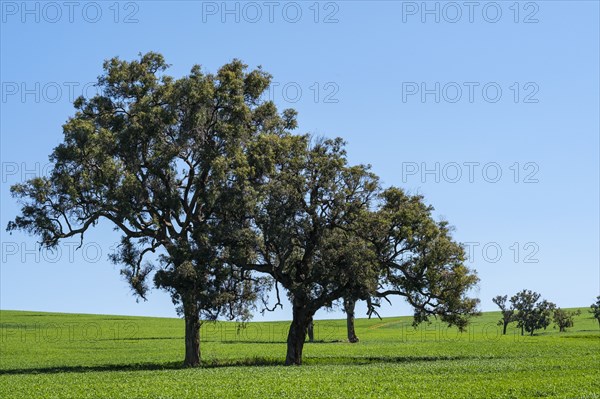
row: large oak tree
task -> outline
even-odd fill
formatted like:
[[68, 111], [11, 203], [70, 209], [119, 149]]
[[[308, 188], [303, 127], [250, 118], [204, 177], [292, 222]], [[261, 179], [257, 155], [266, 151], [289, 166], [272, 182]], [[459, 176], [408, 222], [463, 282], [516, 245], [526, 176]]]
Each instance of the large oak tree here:
[[249, 182], [254, 175], [248, 164], [250, 145], [261, 134], [278, 134], [295, 127], [295, 113], [290, 110], [280, 115], [272, 102], [262, 101], [271, 77], [260, 69], [248, 72], [246, 65], [237, 60], [225, 65], [215, 75], [203, 73], [200, 66], [194, 66], [188, 76], [178, 79], [166, 75], [167, 65], [161, 54], [147, 53], [131, 63], [115, 58], [104, 62], [104, 72], [98, 79], [98, 95], [89, 99], [79, 98], [75, 101], [76, 113], [63, 125], [64, 141], [54, 149], [50, 158], [54, 166], [50, 176], [35, 178], [11, 188], [22, 204], [21, 214], [8, 224], [8, 230], [21, 229], [40, 237], [42, 245], [52, 248], [65, 238], [83, 235], [91, 228], [105, 219], [122, 234], [121, 246], [111, 259], [123, 265], [122, 272], [137, 295], [145, 298], [148, 288], [147, 279], [154, 274], [154, 285], [169, 292], [175, 305], [185, 319], [185, 366], [196, 366], [200, 364], [199, 332], [201, 319], [213, 319], [223, 314], [232, 319], [250, 317], [248, 308], [256, 298], [261, 284], [228, 261], [231, 255], [221, 242], [230, 229], [229, 216], [250, 203], [252, 198]]
[[329, 307], [346, 293], [350, 286], [359, 280], [364, 284], [368, 281], [376, 282], [377, 277], [367, 265], [362, 263], [363, 252], [368, 250], [366, 243], [354, 234], [349, 228], [366, 209], [376, 193], [378, 183], [376, 177], [364, 166], [348, 166], [342, 139], [312, 141], [307, 136], [292, 136], [282, 138], [265, 136], [263, 146], [265, 156], [255, 160], [255, 164], [265, 168], [265, 177], [258, 189], [260, 199], [250, 217], [248, 229], [255, 237], [255, 257], [240, 261], [243, 268], [265, 273], [271, 277], [277, 290], [280, 285], [285, 289], [292, 306], [292, 318], [287, 343], [286, 364], [301, 364], [306, 333], [316, 311], [323, 307]]
[[363, 165], [348, 165], [342, 139], [313, 141], [298, 136], [270, 138], [271, 148], [278, 148], [269, 159], [254, 160], [265, 168], [264, 179], [257, 189], [260, 198], [247, 226], [256, 239], [255, 256], [240, 262], [241, 268], [265, 273], [271, 277], [276, 287], [280, 285], [285, 289], [292, 306], [292, 320], [288, 334], [286, 364], [301, 364], [306, 332], [316, 312], [343, 299], [348, 310], [352, 311], [353, 300], [366, 299], [371, 313], [375, 313], [380, 300], [396, 294], [404, 297], [415, 310], [415, 323], [427, 321], [430, 316], [440, 317], [444, 321], [464, 328], [470, 315], [475, 314], [478, 300], [468, 297], [467, 293], [478, 281], [476, 275], [466, 266], [463, 248], [452, 240], [447, 222], [435, 222], [431, 215], [432, 208], [424, 204], [421, 196], [409, 196], [396, 187], [380, 192], [378, 179]]

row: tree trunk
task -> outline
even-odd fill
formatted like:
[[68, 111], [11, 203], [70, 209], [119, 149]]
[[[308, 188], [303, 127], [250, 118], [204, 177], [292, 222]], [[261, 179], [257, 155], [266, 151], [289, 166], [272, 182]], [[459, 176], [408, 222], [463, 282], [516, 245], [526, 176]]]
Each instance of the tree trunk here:
[[287, 341], [287, 353], [285, 363], [285, 365], [302, 365], [302, 356], [303, 346], [305, 342], [308, 327], [312, 320], [312, 315], [309, 314], [303, 306], [293, 305], [293, 319], [289, 331]]
[[311, 321], [308, 326], [307, 330], [309, 342], [314, 342], [314, 323], [315, 322]]
[[503, 335], [506, 335], [507, 331], [507, 327], [509, 323], [510, 322], [504, 321], [503, 328]]
[[348, 341], [351, 343], [355, 343], [359, 341], [359, 339], [356, 335], [355, 330], [355, 300], [347, 297], [344, 301], [344, 309], [346, 313], [347, 317], [347, 331]]
[[185, 352], [184, 367], [198, 367], [200, 364], [200, 323], [198, 307], [196, 303], [184, 303], [185, 333]]
[[521, 326], [521, 336], [524, 336], [524, 326]]

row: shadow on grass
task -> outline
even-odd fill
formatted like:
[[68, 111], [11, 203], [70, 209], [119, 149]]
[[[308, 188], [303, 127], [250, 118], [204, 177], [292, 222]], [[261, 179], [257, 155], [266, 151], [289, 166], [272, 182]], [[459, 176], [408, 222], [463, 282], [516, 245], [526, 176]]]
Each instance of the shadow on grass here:
[[384, 363], [408, 363], [427, 362], [450, 361], [476, 359], [480, 360], [493, 358], [494, 357], [458, 356], [332, 356], [330, 357], [308, 357], [303, 360], [304, 364], [309, 365], [360, 365]]
[[182, 340], [185, 338], [177, 336], [172, 336], [174, 337], [134, 337], [116, 338], [112, 338], [96, 339], [96, 341], [136, 341], [157, 340]]
[[68, 373], [98, 372], [109, 371], [135, 371], [158, 370], [170, 370], [183, 368], [181, 362], [167, 362], [165, 363], [153, 363], [131, 364], [113, 364], [90, 366], [64, 366], [48, 367], [32, 368], [6, 369], [0, 370], [0, 375], [31, 374], [45, 374]]
[[[118, 364], [113, 364], [90, 366], [65, 366], [30, 368], [8, 369], [0, 370], [0, 375], [24, 375], [70, 373], [103, 372], [155, 371], [168, 370], [193, 370], [183, 366], [181, 362], [164, 362], [162, 363]], [[382, 363], [402, 363], [448, 361], [472, 359], [484, 359], [483, 357], [461, 356], [394, 356], [350, 357], [338, 356], [334, 357], [306, 357], [303, 361], [305, 365], [362, 365]], [[199, 369], [205, 369], [235, 367], [252, 367], [283, 366], [284, 362], [282, 358], [255, 357], [240, 359], [216, 359], [204, 361]]]
[[[219, 340], [217, 339], [213, 340], [207, 339], [203, 342], [209, 342], [225, 344], [285, 344], [287, 343], [286, 339], [278, 340], [246, 340], [242, 339], [238, 340]], [[305, 345], [321, 344], [342, 343], [347, 343], [347, 341], [335, 339], [330, 340], [322, 340], [306, 341]]]
[[560, 337], [560, 338], [569, 339], [581, 339], [596, 340], [600, 339], [600, 334], [590, 335], [589, 334], [583, 335], [579, 334], [581, 335], [565, 335]]

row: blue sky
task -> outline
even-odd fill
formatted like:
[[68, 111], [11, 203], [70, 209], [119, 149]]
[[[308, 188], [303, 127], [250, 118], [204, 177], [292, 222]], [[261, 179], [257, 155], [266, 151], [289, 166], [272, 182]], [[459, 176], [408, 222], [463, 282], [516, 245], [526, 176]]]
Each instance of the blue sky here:
[[[137, 303], [107, 255], [119, 236], [106, 225], [88, 233], [83, 249], [74, 252], [75, 241], [65, 242], [55, 254], [36, 251], [36, 239], [19, 233], [7, 234], [3, 229], [19, 210], [9, 193], [9, 186], [47, 170], [47, 156], [62, 139], [61, 125], [73, 112], [71, 98], [95, 92], [90, 85], [101, 72], [102, 60], [116, 56], [132, 60], [139, 52], [160, 51], [172, 66], [169, 73], [179, 78], [196, 63], [211, 72], [236, 57], [253, 67], [260, 65], [274, 76], [275, 85], [269, 94], [281, 109], [291, 107], [299, 110], [300, 133], [344, 137], [352, 163], [370, 163], [386, 185], [397, 185], [424, 196], [436, 209], [436, 217], [448, 219], [456, 228], [455, 237], [466, 244], [470, 254], [469, 265], [478, 271], [481, 281], [478, 292], [483, 310], [494, 310], [491, 298], [498, 294], [512, 294], [524, 288], [533, 289], [563, 307], [588, 306], [599, 293], [599, 3], [595, 1], [478, 2], [399, 2], [385, 1], [313, 2], [162, 2], [2, 2], [1, 39], [1, 223], [0, 309], [167, 316], [176, 315], [168, 295], [155, 289], [146, 303]], [[410, 314], [410, 310], [400, 299], [382, 308], [382, 315]], [[288, 308], [263, 316], [267, 319], [288, 319], [292, 312]], [[321, 312], [319, 318], [342, 317], [341, 312]]]

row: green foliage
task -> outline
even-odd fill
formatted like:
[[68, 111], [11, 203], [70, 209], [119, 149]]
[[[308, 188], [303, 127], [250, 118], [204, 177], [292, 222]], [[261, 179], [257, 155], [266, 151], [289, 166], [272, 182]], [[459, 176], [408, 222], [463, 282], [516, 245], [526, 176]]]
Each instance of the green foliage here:
[[596, 299], [596, 302], [591, 305], [590, 307], [590, 311], [589, 311], [592, 315], [598, 322], [600, 325], [600, 297], [599, 295]]
[[[468, 297], [468, 292], [479, 281], [474, 272], [465, 266], [463, 248], [452, 240], [448, 223], [434, 221], [431, 215], [432, 207], [425, 205], [421, 196], [408, 196], [399, 188], [380, 189], [377, 177], [364, 165], [349, 166], [342, 139], [319, 139], [311, 142], [308, 137], [274, 136], [262, 138], [266, 143], [258, 142], [264, 155], [252, 160], [253, 169], [264, 171], [264, 177], [255, 187], [259, 197], [247, 228], [256, 236], [255, 253], [239, 263], [243, 269], [267, 273], [276, 284], [284, 287], [292, 304], [293, 320], [290, 332], [290, 362], [300, 364], [305, 331], [316, 311], [324, 307], [331, 307], [343, 298], [368, 300], [370, 313], [374, 313], [382, 298], [392, 295], [404, 296], [415, 310], [415, 324], [427, 321], [430, 316], [438, 317], [449, 324], [465, 328], [469, 317], [476, 313], [477, 299]], [[239, 246], [237, 239], [233, 244]]]
[[205, 73], [195, 65], [188, 76], [176, 79], [165, 74], [168, 66], [160, 54], [148, 53], [131, 62], [114, 58], [104, 63], [104, 73], [98, 79], [98, 94], [91, 99], [79, 98], [74, 103], [77, 112], [63, 125], [64, 139], [54, 150], [50, 158], [54, 166], [50, 177], [36, 178], [12, 187], [11, 192], [22, 202], [21, 214], [8, 224], [8, 231], [20, 229], [40, 237], [42, 245], [54, 248], [60, 240], [74, 236], [83, 237], [86, 231], [101, 221], [108, 221], [123, 234], [121, 246], [110, 259], [123, 266], [122, 274], [130, 284], [135, 294], [144, 299], [149, 288], [147, 280], [155, 269], [154, 286], [168, 291], [181, 314], [196, 325], [200, 316], [210, 320], [222, 315], [246, 320], [250, 315], [249, 309], [261, 291], [261, 280], [254, 279], [228, 261], [231, 255], [224, 247], [222, 240], [232, 228], [229, 224], [230, 215], [252, 202], [250, 179], [258, 178], [249, 165], [251, 143], [263, 134], [282, 135], [296, 125], [294, 110], [279, 114], [273, 103], [261, 100], [272, 78], [260, 68], [249, 72], [241, 61], [235, 60], [221, 67], [215, 75]]
[[533, 335], [536, 330], [545, 329], [550, 325], [556, 305], [545, 300], [539, 301], [541, 294], [529, 290], [522, 290], [511, 298], [511, 303], [516, 311], [515, 319], [518, 323], [518, 327], [527, 332]]
[[534, 337], [520, 336], [519, 330], [511, 328], [505, 337], [496, 325], [500, 312], [487, 313], [474, 318], [464, 334], [437, 322], [412, 328], [412, 317], [355, 320], [361, 341], [353, 345], [346, 342], [345, 320], [315, 320], [315, 343], [305, 345], [305, 368], [282, 368], [286, 334], [289, 327], [287, 322], [247, 323], [246, 328], [238, 330], [236, 323], [220, 322], [203, 324], [203, 367], [196, 369], [181, 368], [183, 321], [179, 319], [0, 311], [1, 333], [0, 351], [0, 398], [168, 398], [235, 397], [346, 398], [355, 397], [394, 398], [598, 398], [600, 383], [596, 377], [599, 360], [600, 335], [596, 321], [585, 315], [575, 316], [575, 327], [563, 333], [550, 329]]
[[[360, 286], [376, 287], [378, 274], [374, 268], [375, 260], [368, 243], [356, 235], [356, 223], [362, 212], [366, 212], [378, 189], [378, 179], [364, 165], [348, 166], [343, 139], [311, 139], [307, 137], [265, 136], [259, 146], [266, 149], [250, 163], [254, 169], [264, 171], [264, 177], [255, 185], [258, 199], [252, 213], [239, 215], [238, 219], [248, 220], [248, 231], [253, 232], [255, 238], [254, 251], [246, 260], [240, 258], [239, 263], [242, 269], [264, 273], [270, 277], [279, 294], [278, 286], [284, 287], [292, 305], [293, 319], [289, 337], [288, 364], [301, 364], [304, 339], [315, 312], [323, 307], [330, 307], [350, 290]], [[236, 239], [230, 245], [240, 246]]]
[[378, 261], [379, 272], [382, 278], [380, 282], [381, 289], [373, 294], [379, 298], [389, 295], [402, 295], [414, 309], [414, 321], [415, 325], [428, 320], [430, 316], [439, 317], [450, 325], [455, 325], [462, 329], [466, 327], [469, 317], [477, 314], [478, 299], [469, 297], [469, 291], [474, 288], [479, 280], [475, 272], [464, 265], [465, 255], [462, 246], [451, 238], [451, 227], [445, 221], [435, 222], [431, 215], [433, 208], [425, 204], [422, 196], [409, 196], [400, 189], [393, 187], [381, 192], [381, 204], [372, 215], [367, 218], [364, 229], [373, 245]]
[[377, 178], [364, 166], [348, 166], [343, 141], [339, 139], [310, 141], [309, 137], [287, 137], [279, 140], [272, 150], [283, 153], [281, 157], [268, 160], [264, 157], [256, 161], [261, 167], [268, 165], [269, 170], [259, 189], [259, 200], [252, 216], [252, 225], [256, 229], [257, 249], [255, 256], [256, 265], [246, 261], [246, 267], [267, 273], [286, 289], [291, 300], [302, 303], [311, 314], [323, 306], [329, 306], [342, 295], [346, 287], [369, 278], [368, 264], [360, 262], [365, 259], [367, 248], [349, 228], [360, 212], [366, 209], [377, 188]]
[[50, 155], [54, 166], [50, 177], [33, 179], [10, 188], [21, 204], [21, 214], [8, 224], [8, 231], [20, 229], [40, 237], [45, 247], [55, 247], [61, 239], [83, 235], [100, 221], [107, 221], [122, 233], [121, 245], [111, 257], [137, 296], [145, 300], [152, 275], [155, 287], [168, 291], [179, 313], [186, 319], [186, 365], [199, 364], [198, 337], [199, 319], [214, 320], [220, 316], [247, 321], [256, 300], [263, 297], [268, 284], [284, 287], [292, 305], [293, 320], [289, 342], [295, 341], [294, 363], [300, 364], [305, 331], [317, 310], [334, 306], [343, 297], [368, 300], [370, 315], [388, 295], [402, 295], [414, 309], [415, 326], [433, 316], [464, 330], [470, 316], [477, 314], [478, 300], [467, 296], [479, 279], [465, 264], [463, 247], [452, 239], [448, 222], [435, 222], [422, 197], [406, 195], [399, 187], [381, 191], [378, 179], [367, 165], [349, 165], [343, 139], [318, 139], [290, 134], [297, 124], [295, 110], [278, 111], [273, 102], [263, 100], [272, 77], [260, 68], [251, 71], [238, 59], [223, 66], [213, 75], [194, 65], [188, 76], [177, 79], [167, 75], [168, 65], [160, 54], [148, 53], [131, 62], [114, 58], [104, 63], [104, 72], [98, 79], [99, 93], [92, 98], [77, 98], [75, 115], [63, 125], [64, 139]]
[[560, 332], [565, 332], [567, 328], [574, 327], [574, 317], [579, 316], [581, 312], [579, 310], [573, 311], [569, 311], [559, 308], [555, 308], [553, 314], [553, 320], [555, 324], [559, 327]]
[[511, 305], [510, 307], [507, 303], [508, 296], [506, 295], [502, 296], [498, 295], [491, 300], [501, 309], [502, 319], [497, 323], [503, 326], [503, 332], [505, 335], [508, 324], [515, 320], [515, 308]]

